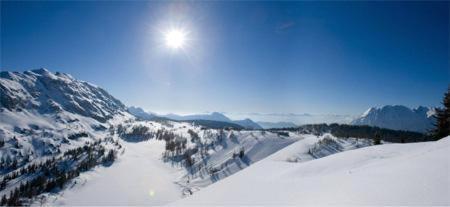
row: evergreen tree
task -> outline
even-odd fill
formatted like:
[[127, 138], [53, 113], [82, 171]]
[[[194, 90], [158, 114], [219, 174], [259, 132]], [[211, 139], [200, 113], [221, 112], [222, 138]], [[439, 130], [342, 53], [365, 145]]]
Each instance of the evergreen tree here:
[[440, 139], [442, 138], [450, 135], [450, 85], [449, 87], [446, 93], [445, 93], [443, 102], [444, 108], [437, 109], [435, 117], [436, 117], [436, 122], [435, 127], [436, 125], [435, 131], [434, 129], [433, 134], [436, 139]]
[[240, 149], [239, 156], [241, 159], [244, 157], [245, 153], [245, 151], [243, 147]]
[[373, 140], [373, 144], [376, 145], [380, 145], [381, 143], [381, 137], [380, 133], [377, 132], [375, 135], [375, 138]]

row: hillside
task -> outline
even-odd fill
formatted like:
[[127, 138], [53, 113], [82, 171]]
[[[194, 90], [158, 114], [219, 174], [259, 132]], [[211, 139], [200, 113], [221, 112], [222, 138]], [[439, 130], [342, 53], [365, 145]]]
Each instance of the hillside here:
[[347, 151], [319, 159], [311, 160], [306, 159], [302, 162], [286, 162], [287, 158], [291, 157], [293, 153], [305, 152], [312, 139], [304, 139], [272, 155], [229, 178], [223, 180], [186, 199], [173, 203], [173, 205], [427, 205], [450, 205], [450, 182], [448, 175], [449, 164], [450, 136], [439, 141], [408, 144], [388, 144]]

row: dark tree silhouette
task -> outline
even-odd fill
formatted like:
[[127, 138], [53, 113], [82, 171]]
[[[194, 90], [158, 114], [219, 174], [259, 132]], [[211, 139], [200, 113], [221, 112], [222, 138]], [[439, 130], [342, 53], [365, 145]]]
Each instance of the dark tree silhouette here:
[[450, 135], [450, 86], [449, 86], [446, 93], [445, 92], [443, 103], [444, 107], [436, 110], [436, 116], [435, 114], [436, 119], [436, 123], [435, 125], [436, 127], [433, 133], [435, 139], [440, 139], [442, 138]]
[[373, 144], [376, 145], [380, 145], [381, 143], [381, 137], [380, 133], [376, 133], [374, 139], [373, 140]]

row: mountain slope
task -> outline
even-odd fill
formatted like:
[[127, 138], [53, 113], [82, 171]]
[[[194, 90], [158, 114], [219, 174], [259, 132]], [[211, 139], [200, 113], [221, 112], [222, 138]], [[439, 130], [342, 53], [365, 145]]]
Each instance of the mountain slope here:
[[151, 120], [155, 118], [156, 116], [155, 114], [148, 112], [144, 111], [142, 108], [138, 107], [137, 107], [132, 106], [127, 108], [128, 112], [134, 115], [135, 116], [145, 120]]
[[434, 120], [433, 116], [434, 112], [434, 109], [421, 106], [417, 108], [413, 109], [404, 106], [398, 105], [388, 105], [380, 108], [373, 107], [369, 109], [358, 118], [352, 121], [351, 124], [356, 125], [366, 125], [398, 130], [403, 130], [420, 132], [425, 133], [433, 127]]
[[[32, 197], [49, 190], [56, 190], [56, 181], [61, 187], [72, 178], [98, 165], [111, 165], [118, 151], [121, 147], [118, 136], [113, 133], [114, 126], [126, 120], [131, 120], [135, 118], [126, 112], [123, 104], [104, 90], [87, 82], [77, 80], [68, 74], [58, 73], [52, 73], [45, 69], [21, 72], [0, 72], [0, 175], [0, 196], [7, 195], [14, 190], [21, 192], [15, 196], [26, 197]], [[18, 197], [10, 198], [11, 202], [7, 205], [20, 205]], [[37, 184], [27, 185], [27, 189], [18, 187], [28, 182]], [[32, 191], [33, 195], [25, 195], [25, 192]], [[42, 184], [43, 179], [46, 184]]]
[[[52, 73], [45, 69], [38, 69], [21, 73], [15, 72], [0, 72], [0, 113], [1, 117], [0, 124], [0, 139], [4, 141], [6, 146], [0, 150], [3, 156], [13, 156], [14, 152], [21, 151], [25, 154], [38, 153], [33, 156], [56, 153], [56, 151], [61, 151], [61, 144], [68, 145], [72, 142], [79, 142], [75, 139], [67, 140], [71, 136], [79, 136], [96, 138], [98, 134], [103, 134], [109, 125], [108, 121], [112, 121], [116, 118], [122, 119], [133, 118], [125, 110], [125, 106], [119, 101], [102, 89], [89, 83], [77, 80], [69, 75], [61, 73]], [[14, 145], [23, 147], [12, 147]], [[22, 156], [14, 156], [19, 158]]]
[[174, 203], [173, 205], [427, 205], [450, 205], [450, 181], [448, 174], [450, 159], [448, 155], [450, 148], [450, 136], [439, 141], [408, 144], [387, 144], [347, 151], [315, 160], [305, 160], [301, 163], [284, 161], [295, 152], [307, 150], [311, 144], [312, 140], [307, 138], [291, 145], [228, 178], [206, 188], [192, 196]]
[[250, 119], [246, 118], [248, 119], [240, 120], [236, 120], [232, 122], [242, 126], [247, 129], [254, 129], [252, 130], [258, 129], [262, 129], [262, 127], [261, 126]]
[[71, 75], [60, 73], [52, 73], [45, 69], [38, 69], [36, 70], [26, 71], [22, 73], [14, 72], [9, 72], [1, 71], [0, 76], [0, 107], [12, 111], [31, 110], [35, 110], [42, 114], [49, 113], [57, 113], [63, 110], [72, 113], [93, 118], [99, 121], [103, 122], [110, 118], [114, 115], [121, 111], [125, 111], [125, 106], [118, 100], [99, 87], [86, 82], [76, 80]]

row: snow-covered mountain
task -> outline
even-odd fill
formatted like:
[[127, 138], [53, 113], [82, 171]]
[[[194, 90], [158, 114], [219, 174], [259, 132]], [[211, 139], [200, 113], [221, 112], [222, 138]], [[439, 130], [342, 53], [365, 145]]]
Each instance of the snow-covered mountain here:
[[[62, 185], [71, 177], [98, 165], [108, 163], [113, 160], [120, 147], [119, 139], [113, 132], [114, 126], [126, 120], [131, 120], [135, 118], [127, 112], [125, 107], [121, 102], [99, 87], [83, 81], [78, 80], [67, 74], [59, 73], [53, 73], [45, 69], [39, 69], [23, 72], [11, 72], [1, 71], [0, 76], [0, 177], [0, 196], [7, 195], [26, 181], [31, 182], [46, 179], [48, 186], [39, 188], [33, 186], [33, 193], [38, 194], [47, 190], [52, 190], [57, 180]], [[38, 177], [45, 172], [46, 178]], [[21, 204], [13, 202], [8, 205], [16, 205]], [[67, 173], [61, 175], [61, 171]]]
[[145, 120], [150, 120], [156, 118], [154, 117], [158, 117], [157, 115], [150, 112], [147, 112], [141, 108], [139, 107], [131, 106], [127, 108], [128, 112], [134, 115], [135, 116]]
[[262, 127], [262, 128], [266, 129], [283, 128], [293, 128], [298, 127], [298, 126], [291, 122], [258, 122], [256, 123]]
[[93, 118], [101, 122], [105, 122], [116, 114], [125, 111], [125, 106], [118, 100], [99, 87], [84, 81], [78, 81], [68, 74], [60, 73], [52, 73], [46, 69], [38, 69], [36, 70], [26, 71], [22, 73], [1, 71], [0, 76], [0, 94], [2, 98], [0, 100], [0, 108], [12, 111], [27, 111], [32, 110], [42, 114], [56, 114], [63, 111], [84, 116]]
[[420, 106], [417, 108], [411, 109], [405, 106], [399, 105], [387, 105], [379, 108], [375, 107], [370, 108], [359, 117], [352, 121], [351, 124], [356, 125], [366, 125], [397, 130], [403, 130], [420, 132], [424, 133], [433, 128], [434, 119], [433, 117], [435, 110], [431, 108]]
[[232, 121], [232, 122], [242, 126], [247, 129], [262, 129], [262, 127], [258, 124], [250, 119], [246, 118], [248, 119], [240, 120], [236, 120]]
[[82, 137], [93, 140], [105, 137], [104, 132], [114, 120], [134, 118], [127, 113], [123, 104], [101, 88], [87, 82], [77, 80], [67, 74], [50, 72], [46, 68], [22, 72], [11, 72], [1, 71], [0, 76], [0, 140], [6, 144], [0, 150], [1, 157], [16, 157], [20, 164], [24, 164], [32, 157], [48, 156], [55, 155], [67, 148], [81, 144]]

